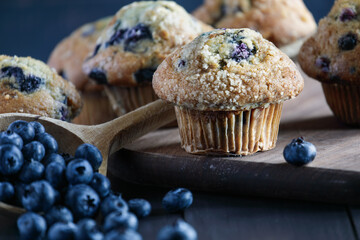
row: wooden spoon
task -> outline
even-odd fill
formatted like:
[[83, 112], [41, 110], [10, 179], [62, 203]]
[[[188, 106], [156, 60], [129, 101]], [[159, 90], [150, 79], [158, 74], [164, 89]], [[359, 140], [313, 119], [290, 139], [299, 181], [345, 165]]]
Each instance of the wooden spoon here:
[[89, 143], [94, 145], [101, 151], [103, 158], [103, 162], [99, 170], [102, 174], [106, 175], [108, 155], [118, 150], [125, 145], [132, 142], [139, 137], [168, 123], [175, 120], [175, 113], [172, 105], [162, 100], [157, 100], [153, 102], [127, 114], [106, 123], [90, 126], [82, 125], [78, 125], [50, 118], [37, 115], [16, 113], [12, 113], [0, 114], [0, 130], [4, 131], [14, 120], [37, 121], [43, 124], [47, 132], [51, 134], [57, 141], [59, 145], [59, 153], [65, 153], [74, 154], [77, 147], [84, 143]]

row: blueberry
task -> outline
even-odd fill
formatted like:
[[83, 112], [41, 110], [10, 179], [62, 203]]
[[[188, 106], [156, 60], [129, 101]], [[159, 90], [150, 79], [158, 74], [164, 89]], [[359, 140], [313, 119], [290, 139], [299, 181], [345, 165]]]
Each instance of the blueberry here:
[[120, 230], [116, 229], [118, 230], [113, 230], [107, 233], [104, 240], [141, 240], [143, 239], [140, 234], [135, 231], [131, 229], [124, 230]]
[[186, 66], [186, 61], [181, 59], [179, 59], [178, 64], [179, 65], [177, 65], [179, 69], [180, 69]]
[[133, 51], [133, 48], [135, 48], [138, 41], [145, 39], [152, 39], [152, 35], [150, 29], [146, 26], [145, 25], [140, 23], [141, 24], [138, 24], [132, 28], [130, 28], [125, 32], [123, 36], [124, 40], [124, 50], [127, 51]]
[[300, 138], [294, 139], [293, 139], [291, 143], [287, 145], [284, 149], [283, 154], [284, 157], [287, 162], [296, 166], [301, 166], [307, 164], [312, 161], [313, 161], [316, 156], [316, 150], [315, 146], [311, 143], [306, 141], [301, 137]]
[[12, 131], [18, 134], [22, 139], [24, 143], [25, 144], [26, 144], [34, 139], [35, 135], [35, 130], [32, 125], [25, 121], [21, 120], [17, 120], [15, 121], [9, 125], [8, 130]]
[[60, 155], [56, 153], [53, 153], [46, 155], [42, 162], [43, 163], [45, 167], [51, 163], [54, 162], [56, 162], [64, 166], [65, 168], [66, 164], [64, 158]]
[[38, 89], [40, 88], [40, 87], [44, 82], [41, 78], [34, 76], [31, 75], [21, 80], [18, 80], [19, 88], [19, 89], [21, 92], [32, 93]]
[[100, 230], [98, 225], [96, 224], [95, 220], [86, 218], [79, 221], [77, 224], [78, 231], [76, 233], [76, 240], [102, 240], [104, 239], [104, 235], [103, 234]]
[[136, 216], [140, 218], [145, 217], [149, 215], [151, 211], [151, 205], [147, 200], [143, 199], [132, 199], [128, 201], [128, 205], [131, 212], [133, 212]]
[[65, 166], [60, 163], [56, 162], [52, 162], [46, 166], [45, 173], [45, 179], [51, 184], [53, 188], [58, 189], [64, 188], [63, 187], [67, 184], [65, 176], [65, 170], [66, 170]]
[[108, 215], [110, 213], [114, 211], [121, 211], [125, 212], [129, 210], [127, 203], [122, 199], [121, 195], [113, 194], [109, 194], [101, 203], [101, 213], [104, 217]]
[[55, 205], [57, 206], [53, 206], [50, 210], [46, 212], [45, 217], [47, 224], [48, 228], [49, 227], [55, 223], [58, 222], [62, 222], [66, 223], [69, 222], [73, 222], [73, 218], [72, 214], [70, 210], [64, 206], [60, 205]]
[[40, 240], [44, 238], [45, 237], [46, 229], [47, 228], [45, 219], [41, 216], [35, 213], [31, 212], [28, 212], [23, 214], [19, 217], [17, 221], [17, 225], [19, 232], [21, 240]]
[[130, 212], [118, 211], [114, 211], [106, 216], [103, 227], [105, 232], [108, 232], [114, 229], [124, 229], [122, 230], [129, 229], [136, 230], [138, 226], [138, 220], [136, 216], [134, 214]]
[[39, 180], [41, 181], [36, 181], [25, 187], [24, 193], [22, 197], [22, 204], [26, 210], [30, 211], [39, 212], [44, 212], [50, 209], [53, 205], [55, 201], [55, 192], [51, 185], [46, 181], [44, 180]]
[[98, 210], [100, 202], [100, 199], [97, 193], [90, 186], [83, 184], [78, 184], [70, 187], [66, 194], [65, 201], [66, 205], [72, 210], [73, 216], [77, 219], [93, 217], [95, 216]]
[[89, 162], [85, 159], [74, 159], [67, 165], [66, 172], [66, 178], [70, 184], [76, 184], [83, 183], [88, 184], [92, 180], [93, 174], [93, 170]]
[[111, 185], [109, 179], [105, 176], [99, 173], [94, 173], [93, 178], [90, 183], [90, 185], [98, 194], [101, 198], [103, 198], [107, 196], [110, 192], [111, 188]]
[[42, 163], [41, 163], [37, 161], [32, 161], [28, 162], [25, 162], [22, 168], [18, 177], [19, 179], [20, 180], [25, 183], [30, 183], [34, 181], [39, 180], [43, 177], [45, 169], [45, 168]]
[[75, 154], [75, 158], [82, 158], [88, 160], [92, 167], [94, 171], [97, 171], [102, 163], [103, 159], [101, 153], [98, 148], [93, 145], [87, 143], [80, 145], [76, 150]]
[[342, 11], [340, 17], [339, 15], [339, 19], [343, 22], [350, 21], [356, 18], [357, 16], [357, 14], [355, 10], [351, 8], [344, 8]]
[[322, 70], [322, 72], [326, 72], [324, 73], [330, 72], [330, 62], [331, 62], [329, 58], [322, 56], [321, 56], [316, 59], [316, 66]]
[[137, 83], [151, 83], [152, 81], [153, 75], [156, 70], [157, 69], [149, 68], [144, 68], [146, 69], [141, 69], [134, 73], [134, 76]]
[[23, 146], [23, 141], [21, 137], [16, 133], [10, 130], [6, 130], [8, 131], [1, 132], [0, 135], [0, 145], [7, 144], [11, 144], [16, 146], [21, 150]]
[[21, 81], [21, 80], [25, 79], [25, 76], [22, 69], [18, 67], [13, 67], [9, 66], [7, 67], [3, 67], [1, 70], [1, 74], [0, 76], [1, 78], [6, 77], [11, 78], [9, 77], [14, 77], [17, 81]]
[[41, 133], [36, 136], [36, 140], [43, 144], [43, 145], [45, 148], [45, 154], [47, 155], [53, 153], [57, 153], [58, 149], [58, 144], [54, 137], [51, 135], [47, 133]]
[[71, 240], [75, 239], [75, 234], [77, 230], [77, 228], [75, 224], [71, 222], [63, 223], [65, 222], [56, 222], [58, 223], [54, 223], [49, 229], [47, 235], [47, 240]]
[[90, 56], [90, 58], [95, 56], [95, 54], [96, 56], [101, 46], [101, 44], [97, 44], [95, 47], [93, 54]]
[[30, 125], [32, 125], [35, 131], [35, 135], [37, 135], [41, 133], [45, 133], [45, 128], [41, 123], [36, 121], [29, 122]]
[[24, 158], [29, 161], [32, 159], [32, 160], [37, 161], [41, 161], [45, 155], [45, 147], [40, 142], [36, 141], [32, 141], [24, 146], [22, 150]]
[[167, 193], [164, 197], [162, 201], [162, 204], [165, 209], [169, 212], [175, 212], [186, 209], [187, 208], [192, 204], [193, 200], [193, 196], [191, 192], [187, 189], [183, 188], [177, 188], [179, 189], [172, 190]]
[[358, 41], [357, 35], [353, 33], [349, 33], [339, 38], [338, 43], [339, 49], [345, 51], [351, 50], [355, 48], [357, 44], [357, 39]]
[[252, 55], [255, 53], [256, 53], [256, 49], [250, 50], [250, 49], [245, 43], [241, 42], [241, 43], [236, 45], [234, 50], [233, 51], [231, 58], [235, 61], [237, 62], [241, 62], [242, 60], [246, 60]]
[[19, 172], [24, 162], [23, 155], [20, 150], [19, 148], [14, 145], [5, 144], [0, 146], [0, 173], [6, 176], [13, 175]]
[[90, 78], [95, 80], [98, 84], [106, 84], [107, 82], [107, 78], [106, 73], [102, 70], [98, 68], [93, 68], [95, 69], [92, 69], [89, 75]]
[[185, 222], [181, 220], [179, 220], [173, 225], [168, 225], [162, 228], [159, 233], [157, 237], [157, 240], [197, 240], [197, 234], [195, 230], [192, 226]]
[[121, 43], [124, 38], [124, 36], [126, 32], [129, 29], [118, 29], [118, 31], [117, 29], [106, 43], [105, 42], [106, 47]]
[[0, 182], [0, 201], [10, 203], [10, 202], [13, 198], [15, 194], [15, 190], [12, 184], [8, 182]]

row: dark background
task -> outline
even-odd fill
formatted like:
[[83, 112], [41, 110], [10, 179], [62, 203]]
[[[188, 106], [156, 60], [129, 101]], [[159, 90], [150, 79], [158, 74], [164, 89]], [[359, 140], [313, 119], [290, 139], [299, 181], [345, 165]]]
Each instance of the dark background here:
[[[108, 15], [112, 15], [123, 6], [132, 2], [132, 0], [1, 0], [0, 7], [0, 54], [24, 56], [31, 56], [41, 60], [46, 61], [51, 51], [60, 40], [68, 35], [79, 26], [86, 23]], [[304, 0], [306, 4], [315, 17], [317, 21], [327, 14], [334, 1], [335, 0]], [[202, 0], [177, 0], [176, 2], [183, 6], [187, 11], [191, 12], [197, 7], [202, 4]]]

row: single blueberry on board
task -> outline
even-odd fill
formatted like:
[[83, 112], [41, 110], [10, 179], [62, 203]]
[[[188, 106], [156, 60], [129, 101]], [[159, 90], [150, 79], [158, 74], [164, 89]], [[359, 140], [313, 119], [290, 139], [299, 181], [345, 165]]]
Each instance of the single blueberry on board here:
[[45, 169], [45, 168], [42, 163], [32, 160], [31, 161], [25, 162], [18, 176], [19, 180], [25, 183], [30, 183], [34, 181], [39, 180], [43, 177]]
[[10, 203], [13, 198], [15, 194], [15, 190], [13, 186], [10, 182], [0, 182], [0, 200], [1, 202], [5, 202]]
[[114, 229], [123, 229], [121, 230], [129, 229], [136, 230], [138, 226], [138, 220], [136, 216], [133, 213], [129, 212], [118, 211], [114, 211], [106, 216], [104, 223], [103, 228], [105, 232], [108, 232]]
[[66, 168], [65, 165], [62, 164], [58, 162], [51, 162], [46, 166], [45, 173], [45, 178], [50, 184], [53, 188], [61, 190], [62, 188], [66, 186], [67, 183], [65, 175]]
[[22, 204], [26, 210], [30, 211], [39, 212], [45, 212], [50, 209], [53, 205], [55, 201], [55, 192], [51, 185], [46, 181], [45, 180], [42, 180], [33, 182], [32, 183], [25, 187], [24, 193], [22, 197]]
[[65, 168], [66, 164], [64, 158], [60, 155], [56, 153], [51, 153], [47, 155], [46, 155], [42, 162], [43, 162], [43, 163], [45, 167], [49, 164], [53, 162], [56, 162], [64, 166]]
[[120, 211], [127, 212], [129, 209], [127, 204], [120, 195], [111, 193], [101, 202], [101, 208], [100, 206], [101, 213], [103, 217], [107, 216], [108, 214], [114, 211]]
[[42, 143], [41, 143], [37, 141], [31, 141], [31, 142], [25, 145], [22, 150], [23, 155], [25, 160], [30, 161], [31, 159], [35, 161], [40, 161], [44, 158], [45, 154], [45, 148]]
[[110, 192], [111, 188], [111, 184], [109, 179], [105, 176], [99, 173], [94, 173], [93, 177], [90, 183], [90, 185], [98, 194], [101, 198], [103, 198], [107, 196]]
[[66, 223], [69, 222], [73, 222], [73, 218], [72, 214], [70, 210], [64, 206], [60, 205], [55, 205], [57, 206], [53, 206], [50, 210], [45, 213], [45, 217], [47, 224], [48, 228], [49, 227], [55, 223], [58, 222], [62, 222]]
[[130, 211], [134, 213], [138, 218], [142, 218], [147, 216], [150, 214], [151, 210], [151, 205], [147, 200], [143, 199], [132, 199], [128, 201], [128, 204]]
[[322, 56], [321, 56], [316, 59], [315, 65], [322, 70], [322, 72], [328, 73], [329, 71], [330, 73], [330, 64], [331, 62], [329, 58]]
[[156, 69], [150, 68], [144, 68], [146, 69], [141, 69], [134, 73], [134, 76], [137, 83], [151, 83], [152, 81], [153, 76]]
[[7, 144], [11, 144], [16, 146], [21, 150], [23, 146], [23, 141], [21, 137], [16, 133], [10, 130], [6, 130], [6, 131], [0, 133], [0, 145]]
[[162, 201], [162, 204], [165, 209], [169, 212], [175, 212], [183, 210], [187, 208], [191, 205], [193, 201], [193, 197], [192, 193], [188, 189], [182, 188], [178, 188], [168, 192], [164, 197]]
[[348, 51], [354, 49], [356, 47], [358, 39], [357, 34], [351, 33], [349, 33], [339, 38], [338, 43], [339, 49], [344, 51]]
[[92, 167], [94, 171], [97, 171], [99, 168], [103, 160], [101, 153], [98, 148], [97, 148], [93, 145], [86, 143], [81, 145], [76, 149], [75, 156], [75, 158], [82, 158], [88, 160]]
[[58, 149], [58, 144], [54, 137], [48, 133], [44, 132], [46, 133], [41, 133], [37, 135], [36, 136], [35, 140], [36, 140], [43, 144], [43, 145], [45, 149], [45, 154], [47, 155], [53, 153], [57, 153]]
[[26, 212], [19, 217], [17, 221], [17, 225], [19, 232], [21, 240], [39, 240], [44, 239], [47, 227], [46, 222], [44, 218], [38, 214], [31, 212]]
[[99, 84], [106, 84], [107, 82], [107, 78], [106, 73], [102, 70], [98, 68], [94, 68], [94, 70], [93, 68], [89, 74], [89, 76], [92, 80], [93, 79]]
[[14, 174], [18, 173], [23, 165], [24, 162], [23, 155], [19, 148], [14, 145], [6, 144], [0, 146], [0, 173], [6, 176], [14, 175]]
[[9, 130], [16, 133], [22, 137], [24, 145], [25, 144], [26, 144], [34, 139], [35, 135], [35, 130], [33, 126], [27, 122], [22, 120], [17, 120], [13, 122], [8, 126], [7, 130]]
[[100, 229], [100, 228], [95, 221], [95, 220], [87, 218], [80, 220], [77, 224], [76, 240], [103, 240], [104, 238], [104, 236]]
[[75, 159], [73, 160], [67, 165], [66, 170], [66, 178], [69, 183], [73, 185], [82, 183], [89, 184], [93, 177], [93, 170], [89, 162], [85, 159], [82, 159], [78, 158], [80, 159]]
[[90, 186], [83, 184], [78, 184], [70, 187], [67, 192], [65, 198], [65, 203], [71, 210], [75, 219], [90, 218], [95, 216], [99, 208], [100, 202], [100, 198], [96, 192]]
[[315, 146], [311, 143], [306, 141], [301, 137], [300, 137], [296, 139], [293, 139], [291, 143], [289, 144], [284, 148], [283, 155], [286, 161], [291, 164], [297, 166], [301, 166], [307, 164], [312, 161], [313, 161], [316, 156], [316, 150]]
[[77, 228], [75, 224], [71, 222], [65, 222], [67, 223], [61, 222], [56, 222], [58, 223], [54, 223], [48, 230], [47, 236], [47, 240], [75, 240], [75, 233], [76, 235]]
[[137, 232], [131, 229], [121, 230], [117, 229], [109, 232], [105, 235], [105, 239], [103, 240], [141, 240], [143, 239], [141, 235]]
[[197, 233], [195, 229], [189, 224], [181, 220], [178, 220], [175, 224], [166, 226], [161, 229], [157, 237], [157, 240], [197, 240]]
[[35, 136], [41, 133], [45, 133], [46, 131], [45, 132], [45, 128], [40, 122], [34, 121], [28, 123], [31, 125], [32, 125], [35, 131]]
[[357, 16], [356, 10], [351, 8], [344, 8], [341, 13], [339, 17], [340, 21], [345, 22], [350, 21], [356, 18]]

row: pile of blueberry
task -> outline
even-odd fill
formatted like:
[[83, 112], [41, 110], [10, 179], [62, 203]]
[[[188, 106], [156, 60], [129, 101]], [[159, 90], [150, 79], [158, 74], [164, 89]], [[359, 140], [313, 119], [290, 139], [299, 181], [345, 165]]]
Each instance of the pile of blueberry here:
[[[151, 211], [151, 204], [146, 199], [133, 199], [126, 202], [121, 195], [111, 191], [110, 179], [97, 172], [102, 162], [102, 155], [96, 147], [90, 144], [83, 144], [78, 147], [74, 156], [58, 153], [58, 144], [54, 137], [47, 133], [43, 125], [38, 122], [28, 122], [19, 120], [10, 124], [7, 130], [0, 133], [0, 201], [22, 207], [28, 211], [18, 218], [17, 224], [21, 240], [29, 240], [47, 239], [52, 240], [116, 240], [142, 240], [141, 235], [136, 232], [138, 225], [138, 219], [148, 216]], [[169, 240], [174, 239], [197, 240], [197, 233], [191, 226], [182, 220], [178, 220], [175, 224], [166, 226], [159, 231], [158, 240]], [[165, 209], [170, 212], [182, 211], [192, 204], [193, 197], [190, 191], [182, 187], [169, 192], [165, 196], [162, 203]]]

